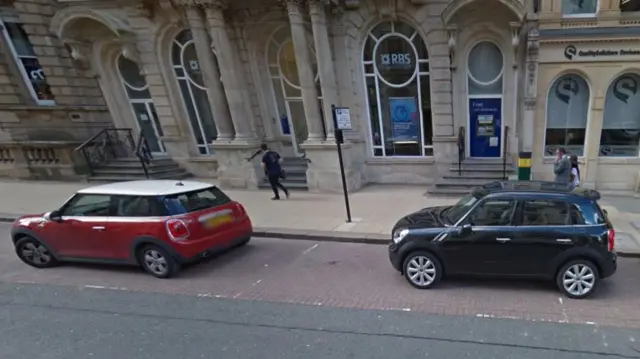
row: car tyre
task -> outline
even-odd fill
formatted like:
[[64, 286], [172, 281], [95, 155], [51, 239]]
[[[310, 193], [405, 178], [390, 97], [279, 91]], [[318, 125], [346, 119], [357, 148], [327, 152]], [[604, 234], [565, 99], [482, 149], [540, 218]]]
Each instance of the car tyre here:
[[28, 236], [18, 240], [15, 246], [16, 253], [23, 262], [33, 267], [42, 269], [45, 268], [50, 268], [59, 265], [59, 261], [55, 257], [49, 248], [39, 241], [32, 237]]
[[584, 259], [577, 259], [567, 263], [560, 268], [556, 277], [556, 283], [559, 289], [568, 297], [574, 299], [583, 299], [588, 297], [595, 292], [600, 281], [600, 276], [598, 268], [592, 261]]
[[429, 289], [438, 283], [442, 277], [442, 265], [436, 256], [429, 252], [421, 251], [417, 251], [409, 254], [405, 259], [403, 265], [403, 273], [406, 280], [414, 287], [418, 289]]
[[163, 279], [173, 277], [179, 272], [180, 266], [174, 257], [161, 247], [154, 245], [145, 245], [139, 252], [139, 264], [150, 274], [158, 278], [162, 278]]
[[248, 244], [251, 238], [252, 237], [248, 237], [239, 242], [238, 243], [236, 246], [237, 248], [242, 247]]

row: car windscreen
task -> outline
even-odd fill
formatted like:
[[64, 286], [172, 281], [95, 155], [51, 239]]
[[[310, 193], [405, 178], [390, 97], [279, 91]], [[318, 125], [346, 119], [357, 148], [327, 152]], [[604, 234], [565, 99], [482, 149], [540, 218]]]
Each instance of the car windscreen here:
[[189, 213], [215, 207], [229, 203], [231, 199], [216, 187], [211, 187], [205, 189], [170, 195], [163, 198], [163, 202], [170, 215], [176, 215]]
[[453, 224], [457, 222], [476, 204], [479, 199], [472, 194], [468, 194], [460, 199], [457, 203], [448, 209], [443, 214], [447, 221]]

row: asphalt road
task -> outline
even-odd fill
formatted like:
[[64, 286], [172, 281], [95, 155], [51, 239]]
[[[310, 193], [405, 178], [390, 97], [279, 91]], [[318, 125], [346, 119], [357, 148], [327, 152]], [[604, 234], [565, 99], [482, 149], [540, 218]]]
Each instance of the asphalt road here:
[[225, 359], [262, 358], [284, 359], [295, 358], [321, 359], [424, 358], [515, 358], [522, 359], [557, 358], [640, 358], [640, 333], [636, 330], [584, 325], [545, 323], [513, 320], [431, 315], [393, 311], [347, 309], [251, 301], [67, 287], [61, 286], [0, 284], [0, 357], [4, 359], [111, 359], [116, 358], [139, 359], [177, 359], [208, 358]]
[[604, 281], [595, 296], [587, 300], [570, 300], [562, 296], [552, 283], [509, 280], [446, 279], [437, 287], [427, 291], [415, 290], [389, 265], [386, 246], [290, 240], [255, 239], [245, 247], [204, 263], [185, 268], [178, 277], [168, 280], [158, 280], [144, 273], [138, 268], [127, 268], [81, 265], [67, 265], [52, 269], [38, 270], [21, 263], [16, 256], [9, 238], [8, 225], [0, 225], [0, 256], [0, 283], [54, 284], [89, 289], [109, 288], [124, 291], [188, 295], [198, 298], [238, 299], [335, 307], [450, 315], [463, 315], [478, 318], [523, 319], [534, 322], [550, 322], [640, 328], [640, 287], [637, 282], [640, 275], [640, 259], [621, 259], [617, 275]]

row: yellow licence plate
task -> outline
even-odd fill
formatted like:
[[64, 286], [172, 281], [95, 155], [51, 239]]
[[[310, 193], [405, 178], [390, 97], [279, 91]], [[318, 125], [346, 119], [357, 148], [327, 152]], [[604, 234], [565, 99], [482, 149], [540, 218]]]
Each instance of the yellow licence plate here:
[[233, 219], [231, 215], [221, 215], [223, 216], [218, 216], [208, 219], [205, 223], [205, 227], [207, 228], [211, 228], [219, 226], [228, 223], [232, 222]]

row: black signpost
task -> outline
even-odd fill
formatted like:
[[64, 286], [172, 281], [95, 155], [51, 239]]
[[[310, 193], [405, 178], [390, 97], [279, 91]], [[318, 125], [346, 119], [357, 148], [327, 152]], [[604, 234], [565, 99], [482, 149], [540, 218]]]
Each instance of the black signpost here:
[[342, 108], [332, 105], [332, 112], [335, 136], [338, 154], [340, 170], [344, 196], [347, 216], [347, 224], [352, 222], [349, 199], [348, 195], [345, 172], [342, 151], [341, 145], [344, 143], [343, 129], [351, 129], [350, 115], [348, 108]]

